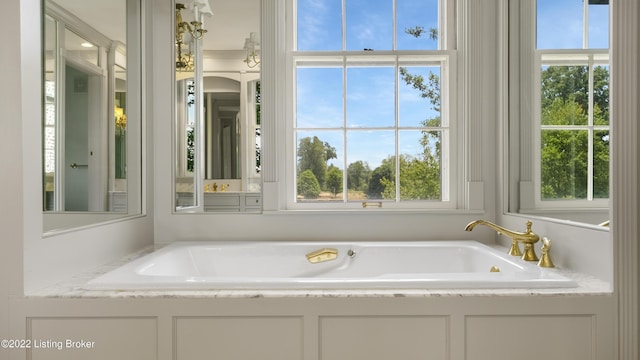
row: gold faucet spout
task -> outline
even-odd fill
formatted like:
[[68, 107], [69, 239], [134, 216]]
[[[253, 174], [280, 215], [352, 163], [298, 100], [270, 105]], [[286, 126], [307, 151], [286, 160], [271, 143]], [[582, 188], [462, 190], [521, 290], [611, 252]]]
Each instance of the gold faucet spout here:
[[476, 220], [471, 222], [466, 226], [465, 230], [470, 231], [477, 225], [484, 225], [495, 230], [499, 234], [504, 235], [514, 240], [524, 243], [534, 243], [539, 241], [539, 236], [532, 232], [531, 228], [532, 222], [528, 220], [526, 224], [527, 228], [525, 232], [518, 232], [511, 230], [505, 228], [490, 222], [483, 220]]
[[525, 251], [522, 255], [522, 258], [527, 261], [538, 261], [538, 258], [532, 245], [540, 240], [539, 236], [532, 231], [532, 222], [527, 220], [525, 232], [519, 232], [507, 229], [491, 222], [483, 220], [476, 220], [469, 223], [465, 228], [466, 231], [471, 231], [477, 225], [483, 225], [495, 230], [498, 234], [507, 236], [512, 239], [512, 247], [509, 254], [518, 256], [521, 254], [517, 245], [518, 242], [525, 244]]

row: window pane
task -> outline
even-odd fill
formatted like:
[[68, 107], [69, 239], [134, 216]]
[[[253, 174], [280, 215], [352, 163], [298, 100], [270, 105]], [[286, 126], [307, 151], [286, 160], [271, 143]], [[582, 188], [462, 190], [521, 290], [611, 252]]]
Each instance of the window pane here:
[[588, 154], [588, 131], [550, 130], [543, 130], [541, 140], [541, 191], [542, 200], [587, 199]]
[[347, 127], [391, 127], [395, 125], [395, 69], [392, 67], [371, 67], [361, 68], [351, 67], [347, 69]]
[[363, 50], [367, 49], [376, 50], [392, 50], [393, 42], [393, 0], [346, 0], [346, 50]]
[[441, 131], [401, 131], [399, 138], [400, 160], [400, 196], [401, 200], [441, 200], [441, 184], [442, 180], [441, 173]]
[[596, 131], [594, 134], [594, 176], [593, 181], [594, 190], [593, 198], [602, 198], [604, 199], [609, 198], [609, 131]]
[[609, 125], [609, 65], [605, 66], [598, 66], [594, 67], [594, 125]]
[[[366, 199], [376, 199], [395, 200], [395, 175], [396, 171], [395, 162], [395, 131], [349, 131], [347, 135], [347, 161], [350, 167], [355, 163], [361, 162], [364, 168], [372, 169], [371, 175], [367, 180]], [[360, 201], [364, 191], [364, 185], [360, 186], [361, 191], [351, 191], [352, 189], [356, 190], [355, 184], [349, 184], [349, 193], [348, 200], [353, 201]]]
[[343, 131], [299, 131], [297, 135], [297, 201], [304, 201], [343, 201], [339, 195], [342, 191], [342, 174], [344, 168]]
[[399, 72], [399, 122], [400, 126], [440, 126], [440, 67], [400, 67]]
[[330, 50], [337, 51], [342, 50], [342, 4], [341, 0], [298, 0], [297, 3], [297, 47], [299, 51], [314, 50]]
[[590, 4], [588, 8], [589, 14], [589, 48], [593, 49], [596, 48], [609, 48], [609, 4], [598, 4], [592, 5]]
[[583, 49], [583, 0], [537, 0], [537, 49]]
[[397, 18], [396, 22], [397, 50], [434, 50], [438, 49], [439, 22], [438, 19], [438, 6], [439, 0], [396, 0], [396, 14]]
[[298, 128], [309, 128], [342, 127], [344, 115], [343, 112], [343, 72], [342, 68], [298, 68], [296, 73], [297, 79], [297, 105], [296, 120]]
[[588, 93], [588, 66], [549, 66], [543, 68], [541, 74], [541, 116], [543, 125], [584, 125], [588, 124], [589, 100]]

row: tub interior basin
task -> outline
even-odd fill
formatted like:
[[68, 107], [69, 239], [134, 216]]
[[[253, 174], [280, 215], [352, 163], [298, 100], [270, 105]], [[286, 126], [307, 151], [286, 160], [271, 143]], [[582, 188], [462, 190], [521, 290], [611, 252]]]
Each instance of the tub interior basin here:
[[[88, 288], [117, 289], [150, 289], [155, 288], [180, 289], [259, 288], [436, 288], [505, 288], [576, 287], [574, 281], [551, 270], [542, 268], [475, 241], [422, 241], [418, 242], [203, 242], [175, 243], [160, 249], [90, 281]], [[325, 261], [311, 262], [308, 255], [324, 248], [336, 255]]]

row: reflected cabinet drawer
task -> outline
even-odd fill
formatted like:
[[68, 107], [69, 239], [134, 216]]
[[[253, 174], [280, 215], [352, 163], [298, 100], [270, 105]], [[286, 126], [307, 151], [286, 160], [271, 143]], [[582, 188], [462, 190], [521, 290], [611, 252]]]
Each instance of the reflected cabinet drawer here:
[[204, 206], [235, 206], [240, 207], [240, 194], [205, 194], [204, 201]]
[[250, 207], [258, 207], [262, 205], [261, 196], [257, 195], [252, 195], [250, 196], [246, 196], [245, 199], [245, 206]]

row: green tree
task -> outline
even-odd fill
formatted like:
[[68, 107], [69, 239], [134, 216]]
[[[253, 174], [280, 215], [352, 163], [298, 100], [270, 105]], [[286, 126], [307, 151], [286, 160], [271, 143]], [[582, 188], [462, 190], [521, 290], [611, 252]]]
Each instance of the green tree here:
[[[414, 157], [409, 155], [400, 155], [399, 161], [400, 175], [400, 200], [437, 200], [441, 198], [440, 174], [433, 169], [438, 168], [439, 164], [435, 165], [431, 163], [429, 158]], [[395, 199], [396, 195], [396, 185], [394, 179], [386, 177], [382, 177], [380, 182], [383, 187], [381, 198], [386, 199]], [[387, 160], [387, 164], [395, 164], [395, 158], [390, 156]]]
[[195, 155], [195, 132], [193, 128], [189, 128], [187, 131], [187, 170], [188, 172], [192, 172], [194, 171]]
[[[368, 186], [368, 197], [372, 199], [395, 199], [395, 174], [395, 157], [393, 156], [383, 160], [380, 166], [376, 167], [373, 171], [370, 178]], [[392, 188], [394, 192], [391, 194]]]
[[347, 171], [347, 185], [349, 190], [351, 190], [367, 192], [369, 180], [372, 172], [367, 163], [360, 160], [353, 163], [349, 164]]
[[[583, 199], [587, 198], [589, 135], [587, 130], [552, 129], [543, 130], [541, 136], [541, 195], [543, 199]], [[589, 75], [587, 66], [551, 66], [544, 69], [541, 74], [541, 125], [559, 126], [589, 125]], [[593, 145], [593, 197], [598, 198], [609, 198], [609, 132], [604, 130], [594, 132]], [[593, 103], [592, 116], [594, 125], [607, 125], [609, 121], [609, 73], [607, 67], [595, 66], [593, 72]]]
[[[588, 132], [584, 130], [543, 130], [541, 138], [541, 191], [543, 199], [578, 199], [586, 197], [587, 189]], [[557, 97], [547, 108], [542, 109], [542, 123], [549, 125], [563, 125], [568, 121], [580, 124], [588, 120], [588, 116], [577, 102], [570, 100], [566, 102]]]
[[316, 135], [313, 138], [309, 137], [302, 138], [299, 143], [297, 155], [298, 157], [298, 174], [300, 174], [307, 170], [311, 170], [321, 187], [324, 188], [326, 180], [327, 168], [327, 161], [337, 157], [336, 149], [326, 142], [322, 142]]
[[308, 199], [313, 199], [318, 198], [321, 191], [319, 182], [318, 181], [313, 173], [309, 168], [300, 174], [297, 185], [298, 193], [299, 194]]
[[[583, 66], [573, 65], [571, 66], [550, 66], [545, 68], [541, 73], [541, 83], [542, 87], [541, 98], [541, 108], [544, 109], [550, 106], [556, 98], [563, 99], [565, 102], [570, 100], [580, 104], [586, 114], [589, 110], [588, 96], [589, 92], [589, 75], [588, 66]], [[596, 66], [593, 70], [593, 95], [594, 107], [598, 107], [602, 113], [593, 121], [597, 125], [608, 124], [609, 114], [609, 72], [607, 67], [601, 66]]]
[[343, 171], [338, 168], [334, 166], [330, 166], [327, 173], [327, 177], [326, 186], [328, 190], [332, 193], [334, 197], [340, 192], [342, 191], [343, 183]]

